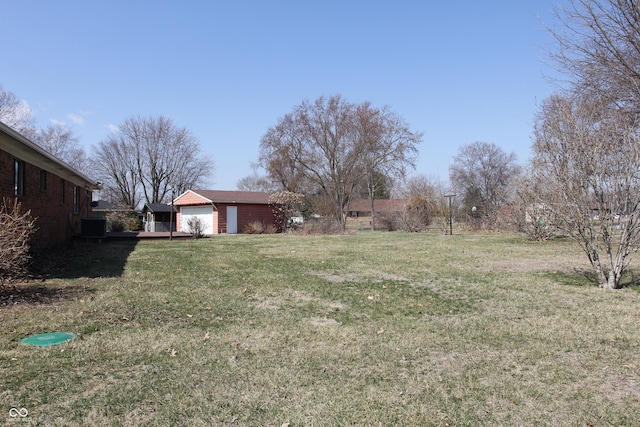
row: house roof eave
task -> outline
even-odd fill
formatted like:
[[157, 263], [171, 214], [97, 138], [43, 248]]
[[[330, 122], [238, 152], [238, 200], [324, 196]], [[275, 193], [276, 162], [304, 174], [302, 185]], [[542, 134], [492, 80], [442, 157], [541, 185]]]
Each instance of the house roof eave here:
[[100, 189], [100, 185], [92, 180], [61, 160], [57, 158], [4, 123], [0, 122], [0, 149], [23, 161], [27, 162], [51, 173], [61, 177], [75, 184], [91, 190], [96, 190]]

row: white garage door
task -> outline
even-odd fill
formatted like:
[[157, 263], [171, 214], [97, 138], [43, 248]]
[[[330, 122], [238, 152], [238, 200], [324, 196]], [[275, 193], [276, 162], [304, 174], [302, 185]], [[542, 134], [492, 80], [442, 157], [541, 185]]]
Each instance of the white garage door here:
[[181, 207], [180, 212], [181, 213], [180, 228], [182, 231], [189, 232], [188, 222], [192, 217], [198, 217], [204, 226], [204, 235], [213, 235], [213, 206], [190, 206], [188, 207]]

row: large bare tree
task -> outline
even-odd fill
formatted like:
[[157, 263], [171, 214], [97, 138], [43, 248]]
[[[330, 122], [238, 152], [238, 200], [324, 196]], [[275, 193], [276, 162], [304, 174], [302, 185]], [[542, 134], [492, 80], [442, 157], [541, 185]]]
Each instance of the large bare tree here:
[[95, 157], [107, 190], [117, 195], [117, 201], [132, 208], [137, 207], [141, 200], [150, 203], [162, 203], [168, 201], [172, 192], [179, 194], [187, 189], [201, 185], [213, 172], [213, 161], [201, 153], [197, 138], [185, 128], [178, 127], [169, 119], [162, 116], [156, 117], [136, 117], [125, 120], [119, 127], [119, 131], [100, 142], [96, 150]]
[[32, 137], [35, 130], [34, 120], [31, 109], [25, 101], [19, 99], [16, 95], [11, 92], [7, 91], [0, 84], [0, 121], [7, 125], [28, 138]]
[[561, 25], [549, 29], [557, 42], [556, 50], [550, 54], [569, 83], [564, 94], [552, 96], [542, 104], [535, 126], [535, 161], [533, 165], [540, 201], [537, 206], [542, 207], [546, 214], [553, 213], [553, 220], [583, 247], [603, 287], [616, 289], [633, 253], [640, 247], [638, 216], [640, 212], [638, 178], [640, 167], [638, 148], [640, 101], [640, 8], [635, 0], [570, 0], [566, 7], [556, 9]]
[[399, 170], [412, 163], [417, 144], [421, 141], [421, 134], [409, 131], [404, 122], [387, 108], [380, 110], [373, 108], [367, 103], [356, 105], [348, 102], [336, 95], [328, 98], [321, 97], [313, 102], [305, 101], [284, 117], [273, 127], [268, 130], [261, 140], [260, 162], [272, 180], [281, 184], [283, 189], [314, 196], [318, 206], [323, 206], [344, 230], [346, 223], [345, 212], [358, 187], [365, 183], [370, 173], [386, 171], [394, 168]]
[[63, 124], [59, 123], [49, 124], [47, 128], [36, 131], [33, 135], [33, 141], [53, 155], [62, 160], [80, 172], [86, 175], [91, 175], [93, 172], [90, 160], [85, 151], [79, 144], [79, 141], [70, 128]]
[[513, 184], [521, 171], [515, 153], [507, 153], [495, 144], [484, 142], [476, 142], [461, 147], [450, 168], [450, 178], [452, 184], [465, 206], [465, 210], [469, 213], [473, 206], [485, 215], [490, 215], [503, 206], [510, 200], [513, 189]]
[[640, 137], [637, 120], [631, 121], [626, 113], [604, 98], [596, 99], [579, 95], [569, 96], [555, 96], [546, 99], [535, 122], [535, 133], [533, 171], [536, 186], [537, 206], [542, 206], [547, 213], [547, 217], [559, 228], [578, 243], [586, 254], [603, 288], [619, 289], [622, 275], [628, 267], [631, 256], [640, 246]]
[[407, 167], [415, 167], [415, 159], [417, 155], [417, 145], [422, 141], [422, 133], [412, 132], [404, 120], [387, 106], [380, 109], [374, 107], [368, 102], [355, 106], [355, 122], [359, 143], [365, 147], [362, 157], [367, 193], [369, 199], [371, 215], [371, 230], [375, 229], [376, 212], [374, 200], [382, 188], [384, 180], [388, 181], [390, 177], [397, 177], [404, 178]]
[[77, 138], [69, 127], [62, 123], [53, 123], [43, 129], [37, 129], [31, 109], [25, 101], [21, 100], [12, 92], [6, 91], [0, 84], [0, 120], [37, 144], [59, 159], [65, 162], [83, 174], [89, 174], [91, 170], [89, 159], [84, 149], [80, 146]]
[[570, 0], [567, 6], [556, 10], [556, 14], [562, 24], [550, 29], [557, 42], [557, 48], [551, 55], [561, 71], [565, 73], [572, 85], [572, 89], [583, 94], [600, 98], [605, 97], [620, 107], [636, 112], [640, 111], [640, 6], [636, 0]]

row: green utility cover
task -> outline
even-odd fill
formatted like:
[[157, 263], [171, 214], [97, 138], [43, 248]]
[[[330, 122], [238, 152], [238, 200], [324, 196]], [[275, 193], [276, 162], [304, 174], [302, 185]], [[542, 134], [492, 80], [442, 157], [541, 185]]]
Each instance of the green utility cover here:
[[53, 333], [48, 333], [29, 336], [20, 340], [21, 343], [26, 344], [38, 346], [49, 346], [61, 344], [69, 340], [76, 338], [75, 334], [67, 332], [51, 332]]

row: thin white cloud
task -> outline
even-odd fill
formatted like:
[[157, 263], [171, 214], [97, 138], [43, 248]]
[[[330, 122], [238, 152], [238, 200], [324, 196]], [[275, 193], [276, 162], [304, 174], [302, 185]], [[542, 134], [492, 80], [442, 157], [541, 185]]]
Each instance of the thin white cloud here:
[[107, 128], [110, 132], [115, 133], [116, 133], [120, 130], [119, 129], [116, 125], [110, 124], [106, 125], [105, 124], [105, 128]]
[[50, 123], [56, 126], [59, 126], [64, 128], [68, 127], [67, 123], [66, 122], [55, 119], [49, 119]]
[[67, 114], [67, 118], [77, 125], [80, 125], [84, 123], [84, 117], [78, 114], [70, 113], [72, 114]]
[[81, 115], [72, 113], [70, 114], [67, 115], [67, 116], [73, 123], [81, 125], [84, 123], [85, 119]]

